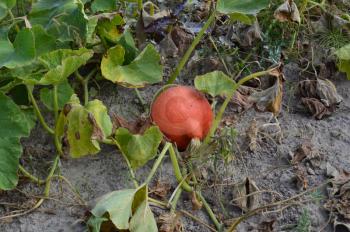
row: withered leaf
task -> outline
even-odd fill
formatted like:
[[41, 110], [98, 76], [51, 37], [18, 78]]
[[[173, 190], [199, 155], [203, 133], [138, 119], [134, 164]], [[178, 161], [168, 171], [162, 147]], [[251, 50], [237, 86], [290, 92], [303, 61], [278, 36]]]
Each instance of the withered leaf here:
[[256, 91], [252, 88], [247, 86], [240, 86], [235, 93], [233, 97], [231, 102], [233, 103], [235, 110], [239, 113], [248, 109], [253, 105], [253, 103], [249, 101], [249, 96]]
[[111, 116], [113, 123], [113, 133], [116, 132], [114, 131], [120, 127], [122, 127], [127, 129], [133, 134], [143, 134], [152, 124], [152, 122], [150, 118], [149, 117], [145, 118], [141, 117], [134, 121], [130, 122], [123, 118], [123, 117], [118, 115], [114, 113], [113, 112]]
[[299, 94], [303, 97], [302, 102], [312, 114], [314, 118], [318, 119], [322, 119], [324, 116], [328, 116], [335, 111], [337, 105], [343, 100], [341, 96], [337, 93], [336, 87], [330, 80], [318, 78], [317, 80], [306, 80], [299, 82], [298, 86], [299, 90]]
[[149, 193], [153, 194], [163, 199], [167, 196], [168, 193], [171, 188], [171, 187], [168, 183], [162, 182], [158, 180], [157, 179], [155, 186], [150, 187], [150, 189]]
[[328, 193], [329, 197], [327, 201], [324, 206], [326, 209], [332, 213], [334, 226], [336, 228], [340, 227], [345, 228], [350, 228], [350, 173], [343, 171], [339, 172], [339, 175], [335, 177], [331, 183], [331, 187], [329, 189]]
[[319, 120], [326, 116], [330, 116], [333, 111], [332, 109], [328, 109], [321, 101], [315, 98], [302, 98], [301, 100], [302, 102], [307, 108], [314, 118]]
[[306, 158], [310, 159], [315, 158], [320, 156], [319, 153], [318, 149], [308, 140], [305, 141], [305, 142], [300, 145], [294, 153], [291, 162], [294, 165], [299, 163], [305, 159]]
[[283, 89], [282, 77], [278, 77], [280, 78], [276, 78], [276, 80], [275, 84], [271, 87], [265, 90], [258, 92], [254, 93], [249, 97], [249, 101], [254, 102], [258, 110], [265, 111], [269, 111], [273, 113], [274, 115], [278, 115], [280, 111], [282, 103]]
[[179, 214], [171, 213], [162, 213], [157, 220], [158, 225], [159, 229], [160, 232], [182, 232], [183, 230], [183, 226], [181, 222], [181, 219]]
[[233, 201], [232, 199], [233, 204], [239, 207], [244, 211], [246, 212], [253, 209], [257, 208], [259, 205], [260, 198], [258, 194], [254, 194], [254, 192], [260, 191], [254, 181], [247, 177], [244, 181], [241, 182], [234, 186], [233, 191]]
[[274, 13], [274, 17], [281, 22], [291, 21], [294, 22], [300, 23], [301, 21], [300, 14], [298, 9], [297, 6], [293, 0], [287, 0], [277, 8]]

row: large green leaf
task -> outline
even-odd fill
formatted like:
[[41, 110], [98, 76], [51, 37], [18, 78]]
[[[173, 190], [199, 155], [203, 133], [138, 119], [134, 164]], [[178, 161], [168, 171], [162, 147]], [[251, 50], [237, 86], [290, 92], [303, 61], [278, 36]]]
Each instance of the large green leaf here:
[[[57, 91], [58, 99], [58, 103], [59, 109], [62, 109], [64, 105], [68, 102], [70, 98], [74, 93], [74, 91], [68, 82], [69, 81], [64, 81], [57, 86], [58, 90]], [[41, 90], [40, 88], [40, 98], [41, 100], [48, 109], [52, 111], [53, 109], [53, 89], [46, 88], [42, 88]]]
[[102, 197], [96, 205], [91, 212], [94, 216], [99, 217], [103, 217], [107, 211], [109, 214], [109, 218], [118, 229], [123, 229], [125, 230], [129, 228], [129, 219], [132, 214], [132, 205], [136, 191], [135, 189], [126, 189], [124, 190], [116, 191], [109, 193]]
[[16, 0], [1, 0], [0, 3], [0, 20], [2, 20], [7, 15], [8, 11], [12, 9], [16, 4]]
[[338, 66], [340, 71], [345, 72], [347, 75], [347, 77], [350, 81], [350, 44], [347, 45], [341, 48], [336, 51], [336, 55], [338, 56], [339, 60]]
[[84, 7], [83, 3], [79, 0], [37, 0], [32, 6], [31, 11], [29, 15], [29, 19], [32, 25], [38, 24], [43, 26], [50, 34], [55, 36], [61, 41], [75, 41], [79, 43], [85, 40], [86, 35], [87, 31], [87, 27], [88, 19], [84, 12]]
[[125, 54], [125, 49], [120, 45], [113, 47], [108, 50], [106, 55], [102, 58], [101, 67], [102, 75], [107, 79], [115, 83], [117, 83], [126, 87], [143, 87], [147, 84], [152, 84], [160, 82], [162, 79], [162, 72], [163, 70], [160, 64], [160, 57], [154, 46], [149, 44], [130, 64], [123, 66]]
[[7, 37], [7, 31], [2, 31], [3, 34], [0, 38], [0, 68], [4, 66], [8, 68], [13, 68], [28, 65], [38, 56], [42, 54], [46, 53], [56, 48], [55, 38], [46, 33], [46, 32], [40, 25], [36, 25], [30, 29], [26, 28], [19, 31], [17, 35], [13, 44], [10, 41]]
[[118, 146], [123, 154], [127, 157], [130, 162], [131, 166], [135, 169], [144, 165], [150, 160], [156, 156], [158, 147], [161, 142], [162, 138], [162, 134], [157, 126], [152, 126], [144, 132], [143, 136], [138, 134], [136, 135], [132, 134], [125, 128], [118, 128], [115, 134], [116, 141]]
[[131, 232], [150, 232], [157, 231], [156, 221], [155, 220], [152, 212], [148, 204], [148, 189], [147, 185], [143, 185], [136, 189], [126, 189], [112, 192], [105, 195], [98, 201], [96, 205], [91, 212], [93, 216], [89, 221], [89, 226], [96, 230], [100, 228], [102, 223], [106, 222], [105, 216], [106, 218], [107, 216], [110, 220], [118, 230], [127, 230]]
[[153, 214], [147, 202], [148, 201], [143, 201], [139, 207], [137, 209], [130, 221], [130, 231], [135, 232], [146, 232], [144, 231], [151, 232], [157, 232], [158, 230], [156, 222]]
[[57, 125], [57, 132], [59, 137], [65, 141], [66, 149], [72, 158], [77, 158], [91, 154], [97, 154], [100, 150], [99, 141], [103, 140], [107, 136], [108, 136], [112, 129], [112, 124], [106, 111], [106, 107], [100, 101], [96, 100], [89, 103], [87, 108], [81, 105], [79, 100], [76, 95], [73, 95], [68, 103], [64, 107], [59, 117]]
[[94, 13], [96, 12], [103, 11], [111, 11], [116, 10], [117, 4], [116, 0], [94, 0], [91, 5], [91, 8]]
[[85, 48], [78, 49], [80, 50], [62, 49], [56, 50], [52, 52], [42, 55], [39, 59], [42, 64], [49, 70], [40, 80], [40, 84], [46, 85], [51, 84], [58, 84], [64, 81], [75, 71], [81, 66], [85, 64], [93, 55], [93, 51], [89, 50]]
[[227, 95], [231, 92], [235, 85], [235, 81], [234, 81], [229, 77], [227, 75], [220, 71], [215, 71], [203, 75], [197, 76], [195, 79], [195, 86], [198, 90], [211, 95], [213, 97], [220, 95], [223, 96], [223, 95]]
[[10, 39], [0, 41], [0, 68], [4, 66], [8, 68], [13, 68], [21, 65], [25, 65], [29, 63], [34, 59], [36, 54], [35, 51], [35, 40], [34, 35], [30, 29], [22, 29], [17, 35], [13, 44], [8, 40]]
[[0, 92], [0, 103], [1, 107], [0, 120], [0, 183], [0, 189], [6, 190], [13, 189], [17, 184], [18, 180], [17, 171], [19, 163], [19, 159], [22, 152], [22, 148], [20, 142], [20, 138], [23, 137], [28, 136], [31, 129], [34, 125], [31, 120], [29, 114], [27, 115], [23, 112], [20, 109], [11, 99]]
[[258, 13], [261, 10], [267, 7], [269, 3], [269, 0], [220, 0], [217, 5], [217, 11], [218, 11], [224, 14], [228, 14], [237, 13], [254, 15]]

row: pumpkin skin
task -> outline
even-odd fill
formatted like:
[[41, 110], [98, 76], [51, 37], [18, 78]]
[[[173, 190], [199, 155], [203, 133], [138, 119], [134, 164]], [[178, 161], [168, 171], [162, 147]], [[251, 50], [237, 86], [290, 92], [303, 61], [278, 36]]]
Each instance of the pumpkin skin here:
[[191, 87], [185, 86], [178, 86], [174, 87], [170, 87], [163, 92], [156, 98], [151, 107], [151, 117], [153, 121], [160, 129], [167, 138], [173, 142], [175, 142], [179, 150], [185, 150], [192, 139], [197, 139], [202, 140], [208, 133], [212, 124], [213, 118], [213, 113], [209, 103], [203, 94]]

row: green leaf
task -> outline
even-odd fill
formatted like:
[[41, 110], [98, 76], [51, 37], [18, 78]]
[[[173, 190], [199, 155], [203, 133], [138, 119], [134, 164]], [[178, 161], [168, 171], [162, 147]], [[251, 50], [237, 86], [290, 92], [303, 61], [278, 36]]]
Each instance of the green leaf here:
[[156, 222], [153, 214], [147, 202], [148, 201], [143, 201], [142, 203], [137, 209], [130, 221], [130, 231], [133, 232], [146, 232], [144, 231], [151, 232], [157, 232], [158, 230]]
[[16, 104], [8, 97], [0, 92], [0, 103], [1, 107], [0, 120], [0, 183], [0, 189], [7, 190], [13, 189], [17, 184], [18, 180], [17, 171], [19, 164], [19, 159], [21, 155], [22, 151], [22, 147], [20, 143], [20, 138], [28, 136], [34, 124], [31, 120], [31, 117], [22, 112]]
[[130, 162], [131, 166], [135, 169], [142, 166], [152, 159], [156, 156], [158, 147], [162, 140], [162, 134], [157, 126], [153, 126], [147, 129], [143, 135], [134, 135], [129, 132], [126, 128], [118, 128], [115, 134], [116, 141], [119, 148], [123, 154], [127, 157]]
[[243, 0], [245, 1], [239, 0], [220, 0], [217, 5], [217, 11], [224, 14], [228, 14], [237, 13], [253, 15], [257, 14], [259, 11], [265, 8], [269, 5], [269, 0]]
[[135, 189], [126, 189], [124, 190], [114, 191], [103, 196], [98, 202], [91, 212], [95, 217], [101, 217], [108, 213], [110, 219], [116, 227], [120, 230], [127, 230], [129, 227], [129, 219], [132, 214], [132, 205], [136, 191]]
[[236, 83], [232, 79], [222, 72], [220, 71], [215, 71], [203, 75], [197, 76], [195, 79], [195, 87], [200, 91], [209, 94], [213, 97], [220, 95], [223, 96], [223, 95], [227, 95], [231, 92], [234, 87]]
[[93, 215], [88, 224], [92, 227], [93, 231], [99, 231], [102, 225], [106, 221], [104, 217], [109, 217], [109, 218], [118, 230], [128, 230], [131, 232], [142, 232], [146, 231], [152, 232], [157, 230], [156, 222], [152, 212], [148, 204], [147, 194], [148, 194], [148, 185], [143, 185], [136, 189], [126, 189], [112, 192], [105, 195], [99, 200], [91, 212]]
[[101, 150], [98, 142], [102, 140], [111, 133], [112, 125], [105, 106], [100, 101], [96, 100], [92, 102], [89, 102], [87, 107], [82, 106], [76, 95], [73, 95], [68, 103], [64, 107], [59, 117], [57, 125], [57, 134], [62, 142], [62, 138], [66, 143], [67, 149], [72, 158], [79, 158], [91, 154], [96, 154]]
[[239, 21], [243, 23], [248, 25], [252, 25], [256, 20], [256, 17], [252, 15], [250, 15], [239, 13], [235, 12], [237, 13], [233, 13], [229, 15], [232, 22]]
[[84, 12], [84, 7], [83, 3], [79, 0], [37, 0], [32, 6], [31, 11], [29, 15], [29, 19], [32, 25], [38, 24], [43, 26], [48, 32], [50, 34], [54, 36], [61, 41], [75, 41], [79, 43], [85, 40], [86, 35], [87, 31], [87, 27], [88, 19]]
[[120, 45], [116, 45], [118, 46], [113, 47], [108, 50], [106, 55], [102, 58], [101, 67], [102, 75], [107, 79], [115, 83], [117, 83], [126, 87], [132, 87], [134, 88], [143, 87], [147, 84], [154, 84], [160, 82], [162, 79], [162, 66], [158, 63], [160, 63], [160, 56], [156, 50], [153, 45], [148, 45], [130, 64], [122, 66], [124, 62], [125, 56], [125, 49]]
[[336, 51], [336, 54], [339, 60], [338, 67], [341, 72], [345, 72], [347, 75], [348, 80], [350, 80], [350, 44], [347, 45], [341, 48]]
[[99, 217], [91, 216], [88, 221], [87, 224], [88, 224], [91, 231], [92, 232], [100, 232], [102, 224], [103, 223], [108, 221], [108, 218], [103, 217]]
[[139, 53], [139, 51], [136, 46], [133, 38], [131, 33], [129, 31], [125, 31], [124, 33], [119, 39], [117, 43], [120, 45], [122, 45], [125, 50], [124, 62], [123, 65], [127, 65], [131, 63], [137, 56]]
[[94, 0], [92, 3], [91, 8], [93, 12], [94, 13], [104, 11], [111, 11], [116, 10], [117, 4], [115, 0]]
[[[58, 102], [59, 109], [62, 109], [64, 105], [68, 102], [70, 98], [74, 93], [74, 91], [68, 82], [69, 81], [63, 81], [65, 82], [60, 83], [57, 88]], [[43, 88], [41, 89], [40, 90], [40, 98], [41, 100], [48, 109], [52, 111], [53, 109], [53, 90], [48, 88]]]
[[40, 80], [40, 84], [46, 85], [51, 84], [58, 84], [64, 81], [75, 71], [81, 66], [85, 64], [93, 55], [92, 51], [85, 48], [78, 49], [80, 50], [62, 49], [56, 50], [52, 52], [45, 54], [39, 58], [40, 62], [49, 70]]
[[[125, 24], [125, 22], [123, 18], [120, 14], [117, 14], [111, 19], [106, 16], [99, 20], [97, 27], [97, 32], [99, 36], [103, 39], [106, 39], [110, 41], [110, 42], [117, 43], [120, 37], [123, 33], [123, 27]], [[104, 14], [101, 15], [104, 16]]]
[[92, 100], [94, 101], [90, 101], [85, 107], [94, 117], [95, 120], [102, 133], [101, 137], [104, 138], [108, 137], [112, 132], [112, 130], [113, 126], [110, 118], [108, 114], [106, 106], [104, 106], [102, 102], [98, 100]]
[[32, 31], [34, 35], [35, 41], [35, 45], [36, 55], [37, 57], [41, 55], [54, 50], [57, 48], [56, 41], [55, 37], [49, 34], [45, 31], [41, 25], [35, 25], [32, 27]]
[[1, 0], [0, 3], [0, 20], [1, 20], [6, 17], [6, 16], [11, 9], [16, 5], [16, 0]]
[[13, 68], [28, 65], [38, 56], [42, 54], [46, 53], [56, 48], [55, 38], [47, 34], [43, 28], [39, 25], [35, 25], [30, 29], [27, 28], [23, 29], [17, 33], [14, 43], [12, 44], [7, 37], [7, 31], [1, 31], [5, 34], [0, 38], [0, 68], [4, 66], [8, 68]]
[[18, 32], [18, 33], [13, 44], [8, 40], [0, 40], [0, 68], [4, 66], [8, 68], [14, 68], [17, 66], [21, 66], [25, 65], [29, 63], [34, 59], [36, 54], [35, 51], [34, 35], [30, 29], [25, 28]]

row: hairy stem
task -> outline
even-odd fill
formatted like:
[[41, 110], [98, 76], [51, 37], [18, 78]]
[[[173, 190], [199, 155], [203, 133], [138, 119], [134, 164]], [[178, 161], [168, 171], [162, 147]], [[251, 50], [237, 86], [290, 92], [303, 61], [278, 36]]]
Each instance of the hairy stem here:
[[26, 86], [29, 98], [34, 108], [34, 110], [39, 120], [43, 127], [48, 133], [53, 134], [54, 134], [53, 128], [52, 130], [45, 121], [43, 117], [35, 99], [32, 93], [32, 92], [31, 88], [27, 85]]
[[182, 175], [178, 162], [175, 151], [172, 144], [172, 146], [169, 147], [169, 152], [172, 164], [174, 171], [175, 176], [178, 182], [181, 183], [182, 183], [182, 187], [185, 191], [190, 192], [194, 191], [193, 190], [191, 186], [185, 181]]
[[200, 192], [196, 192], [197, 196], [199, 197], [203, 204], [209, 216], [215, 225], [218, 231], [222, 231], [223, 230], [223, 226], [217, 219], [214, 213], [209, 205], [205, 199]]
[[167, 142], [161, 152], [159, 156], [155, 162], [145, 182], [147, 184], [149, 184], [154, 175], [162, 161], [165, 156], [166, 153], [171, 146], [171, 143]]
[[32, 181], [40, 185], [45, 183], [45, 180], [43, 180], [35, 176], [30, 173], [21, 165], [19, 165], [19, 170], [24, 176], [28, 178]]
[[53, 99], [54, 113], [55, 119], [57, 122], [59, 110], [58, 101], [58, 87], [56, 83], [54, 86], [53, 84]]
[[200, 31], [194, 39], [191, 45], [182, 58], [179, 63], [175, 70], [170, 77], [167, 83], [168, 84], [172, 84], [176, 79], [186, 64], [190, 57], [193, 51], [199, 43], [201, 40], [203, 36], [209, 27], [214, 21], [216, 16], [216, 12], [214, 9], [213, 11], [208, 19]]

